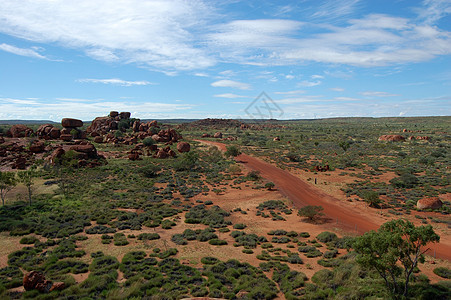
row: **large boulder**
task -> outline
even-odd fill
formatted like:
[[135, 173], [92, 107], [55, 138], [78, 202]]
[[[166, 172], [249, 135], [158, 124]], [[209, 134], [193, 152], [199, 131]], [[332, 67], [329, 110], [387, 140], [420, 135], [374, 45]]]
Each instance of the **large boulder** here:
[[34, 132], [32, 129], [26, 126], [21, 124], [16, 124], [18, 125], [14, 125], [7, 131], [6, 135], [13, 138], [19, 138], [31, 136]]
[[129, 112], [121, 112], [119, 115], [120, 119], [130, 119], [131, 115], [131, 113]]
[[45, 143], [39, 140], [35, 140], [37, 141], [33, 141], [29, 147], [30, 152], [35, 153], [39, 153], [44, 152], [45, 148]]
[[417, 208], [421, 210], [426, 209], [436, 209], [441, 208], [443, 204], [441, 200], [437, 197], [432, 197], [430, 198], [424, 198], [417, 201]]
[[66, 128], [71, 128], [82, 127], [84, 122], [78, 119], [67, 118], [63, 118], [61, 122], [62, 126]]
[[220, 132], [216, 132], [214, 135], [214, 138], [222, 138], [223, 136], [224, 135]]
[[177, 150], [181, 153], [185, 152], [189, 152], [190, 150], [190, 144], [186, 142], [179, 142], [177, 145]]
[[406, 139], [402, 136], [400, 135], [383, 135], [378, 138], [378, 141], [393, 141], [391, 142], [399, 141], [403, 141]]
[[26, 291], [29, 291], [35, 289], [37, 284], [42, 283], [45, 281], [45, 276], [40, 272], [34, 271], [32, 271], [24, 275], [23, 281], [23, 285]]
[[88, 157], [92, 158], [96, 158], [97, 156], [97, 151], [94, 145], [92, 144], [88, 144], [82, 145], [84, 144], [77, 144], [79, 145], [74, 145], [69, 148], [69, 150], [72, 150], [80, 153], [84, 153], [87, 154]]

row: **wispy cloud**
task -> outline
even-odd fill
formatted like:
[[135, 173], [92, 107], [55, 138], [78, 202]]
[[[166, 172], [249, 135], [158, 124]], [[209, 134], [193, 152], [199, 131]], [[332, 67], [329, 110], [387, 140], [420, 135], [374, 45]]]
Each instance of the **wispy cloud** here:
[[294, 90], [292, 91], [276, 92], [273, 94], [287, 95], [302, 94], [306, 92], [303, 90]]
[[364, 96], [371, 97], [392, 97], [401, 96], [398, 94], [394, 94], [386, 92], [380, 91], [367, 91], [359, 93]]
[[318, 80], [316, 81], [308, 81], [306, 80], [301, 82], [297, 85], [307, 87], [312, 87], [320, 85], [322, 82]]
[[42, 55], [34, 49], [26, 49], [3, 43], [1, 44], [0, 45], [0, 50], [1, 50], [14, 54], [27, 57], [42, 59], [46, 59], [48, 58]]
[[[80, 118], [84, 120], [91, 120], [96, 117], [108, 114], [109, 110], [130, 111], [134, 117], [141, 118], [151, 118], [163, 113], [173, 114], [179, 112], [186, 112], [197, 106], [192, 104], [172, 103], [165, 103], [158, 101], [139, 103], [132, 101], [114, 101], [95, 99], [76, 99], [68, 97], [62, 97], [51, 101], [47, 100], [35, 101], [31, 101], [27, 99], [22, 99], [0, 98], [0, 119], [9, 119], [13, 116], [20, 119], [49, 119], [55, 121], [59, 121], [65, 117]], [[33, 105], [33, 109], [28, 109], [30, 105]]]
[[227, 87], [239, 89], [243, 90], [247, 90], [251, 89], [251, 86], [249, 84], [235, 81], [229, 80], [220, 80], [212, 83], [211, 86], [216, 87]]
[[127, 87], [132, 86], [141, 86], [150, 85], [154, 85], [156, 84], [148, 81], [128, 81], [120, 79], [114, 78], [111, 79], [80, 79], [76, 80], [79, 82], [88, 83], [96, 83], [107, 84], [125, 86]]
[[239, 95], [231, 93], [226, 93], [222, 94], [218, 94], [214, 95], [214, 97], [223, 98], [227, 98], [231, 99], [238, 98], [248, 98], [247, 96]]
[[338, 88], [330, 88], [330, 90], [338, 92], [342, 92], [346, 89], [342, 88], [336, 87]]
[[215, 59], [207, 54], [206, 50], [200, 47], [196, 32], [205, 25], [205, 21], [214, 16], [214, 10], [201, 0], [191, 1], [178, 0], [166, 1], [151, 1], [131, 0], [127, 1], [111, 0], [107, 6], [103, 1], [93, 0], [78, 0], [76, 5], [68, 1], [42, 1], [24, 0], [19, 2], [12, 0], [1, 0], [0, 5], [0, 32], [32, 41], [44, 43], [55, 43], [69, 48], [80, 49], [93, 58], [106, 61], [120, 61], [124, 63], [133, 63], [161, 70], [188, 70], [208, 67], [215, 63]]
[[[213, 2], [204, 0], [174, 0], [170, 1], [110, 0], [108, 7], [101, 0], [78, 0], [75, 6], [69, 1], [52, 1], [50, 6], [47, 1], [21, 0], [1, 0], [0, 5], [0, 33], [35, 42], [48, 43], [78, 50], [95, 59], [109, 62], [132, 63], [171, 75], [184, 70], [204, 70], [221, 62], [263, 66], [297, 65], [313, 62], [368, 67], [428, 61], [438, 56], [451, 54], [451, 34], [446, 29], [442, 29], [435, 23], [451, 12], [450, 0], [424, 0], [423, 5], [417, 4], [417, 17], [405, 18], [383, 14], [371, 14], [358, 17], [355, 13], [363, 2], [358, 0], [328, 0], [312, 6], [310, 18], [303, 18], [304, 22], [286, 19], [229, 19], [219, 18]], [[2, 43], [0, 49], [20, 55], [38, 58], [46, 58], [35, 49], [24, 49]], [[282, 11], [290, 11], [292, 7], [281, 7]], [[335, 16], [343, 19], [334, 23]]]

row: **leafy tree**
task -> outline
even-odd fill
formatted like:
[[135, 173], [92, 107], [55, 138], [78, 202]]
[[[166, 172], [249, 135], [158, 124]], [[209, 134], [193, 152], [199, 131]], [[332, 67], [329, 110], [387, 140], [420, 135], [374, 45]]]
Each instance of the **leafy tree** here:
[[227, 146], [226, 149], [225, 156], [228, 157], [235, 157], [240, 155], [241, 153], [240, 149], [235, 145], [230, 145], [232, 146]]
[[10, 172], [4, 172], [0, 171], [0, 194], [3, 207], [5, 204], [5, 199], [7, 194], [16, 184], [14, 173]]
[[381, 201], [379, 197], [379, 193], [378, 193], [374, 191], [369, 191], [365, 193], [363, 197], [365, 201], [369, 204], [370, 207], [374, 207], [376, 208], [380, 206]]
[[265, 188], [269, 189], [267, 190], [272, 190], [273, 187], [274, 189], [275, 185], [273, 182], [269, 182], [265, 184]]
[[298, 214], [299, 216], [308, 218], [310, 221], [314, 221], [316, 219], [320, 216], [324, 215], [325, 214], [321, 212], [325, 209], [321, 206], [316, 206], [308, 205], [299, 209]]
[[373, 231], [367, 232], [362, 236], [355, 239], [353, 246], [358, 255], [357, 262], [364, 267], [371, 269], [375, 269], [384, 280], [388, 290], [392, 293], [395, 298], [401, 296], [406, 297], [408, 294], [409, 281], [414, 270], [417, 266], [419, 262], [424, 262], [424, 254], [427, 250], [422, 248], [431, 242], [437, 242], [441, 239], [434, 231], [431, 225], [415, 227], [410, 221], [400, 219], [390, 221], [382, 225], [377, 232]]
[[32, 200], [32, 196], [34, 181], [34, 179], [37, 175], [35, 170], [33, 169], [28, 169], [30, 170], [20, 171], [17, 173], [18, 181], [26, 186], [28, 194], [28, 199], [31, 206]]

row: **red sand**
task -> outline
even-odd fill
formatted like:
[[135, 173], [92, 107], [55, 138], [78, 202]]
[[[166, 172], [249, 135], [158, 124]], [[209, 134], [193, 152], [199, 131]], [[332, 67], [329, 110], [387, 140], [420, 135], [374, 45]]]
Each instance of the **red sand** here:
[[[336, 198], [328, 195], [315, 188], [289, 172], [281, 169], [271, 164], [254, 157], [244, 154], [242, 154], [235, 159], [245, 165], [248, 169], [259, 171], [262, 177], [273, 182], [282, 194], [286, 196], [292, 201], [294, 206], [298, 208], [308, 205], [322, 206], [324, 209], [324, 214], [329, 218], [331, 223], [338, 220], [343, 229], [356, 231], [361, 234], [368, 231], [377, 229], [382, 224], [369, 215], [364, 214], [363, 212], [351, 207], [343, 205], [343, 202]], [[438, 258], [451, 260], [451, 245], [441, 243], [429, 245], [429, 254], [434, 254]], [[216, 146], [222, 150], [225, 150], [226, 145], [218, 142], [205, 141], [199, 140], [199, 142], [207, 143]]]

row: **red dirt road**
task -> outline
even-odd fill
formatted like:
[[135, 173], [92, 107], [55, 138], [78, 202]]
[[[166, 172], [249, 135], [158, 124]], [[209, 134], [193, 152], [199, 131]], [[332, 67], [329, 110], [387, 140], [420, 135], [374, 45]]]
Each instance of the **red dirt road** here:
[[[362, 211], [349, 206], [344, 207], [340, 200], [328, 195], [317, 189], [290, 173], [260, 159], [244, 154], [242, 154], [235, 159], [243, 164], [248, 168], [252, 170], [259, 171], [261, 176], [266, 179], [273, 182], [278, 190], [292, 201], [293, 205], [298, 208], [308, 205], [322, 206], [324, 208], [323, 212], [329, 219], [331, 226], [340, 227], [348, 231], [356, 231], [360, 234], [372, 230], [377, 230], [382, 223], [376, 223], [373, 219], [366, 216]], [[451, 245], [440, 243], [430, 245], [429, 254], [435, 254], [437, 258], [451, 260]], [[197, 140], [200, 142], [214, 145], [223, 150], [225, 150], [226, 145], [222, 143], [216, 142]]]

